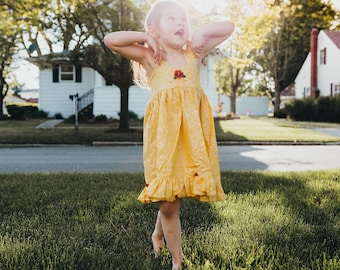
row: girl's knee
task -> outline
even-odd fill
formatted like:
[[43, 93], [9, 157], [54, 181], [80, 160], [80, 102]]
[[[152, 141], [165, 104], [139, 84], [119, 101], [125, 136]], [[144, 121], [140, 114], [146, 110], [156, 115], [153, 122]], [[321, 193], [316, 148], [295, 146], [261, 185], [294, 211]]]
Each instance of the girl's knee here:
[[179, 214], [179, 210], [180, 206], [179, 200], [174, 201], [176, 202], [161, 202], [159, 203], [160, 211], [162, 215], [167, 216], [177, 215]]

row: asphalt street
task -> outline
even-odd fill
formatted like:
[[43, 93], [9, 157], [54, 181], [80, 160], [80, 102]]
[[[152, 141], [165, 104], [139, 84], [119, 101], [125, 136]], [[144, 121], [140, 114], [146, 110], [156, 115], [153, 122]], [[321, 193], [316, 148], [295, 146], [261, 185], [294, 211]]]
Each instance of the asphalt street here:
[[[142, 146], [57, 146], [55, 147], [37, 147], [15, 148], [0, 148], [0, 173], [65, 172], [112, 172], [116, 171], [143, 172], [143, 167]], [[271, 171], [300, 171], [334, 169], [340, 169], [340, 145], [228, 145], [219, 147], [220, 166], [221, 170], [244, 170]]]

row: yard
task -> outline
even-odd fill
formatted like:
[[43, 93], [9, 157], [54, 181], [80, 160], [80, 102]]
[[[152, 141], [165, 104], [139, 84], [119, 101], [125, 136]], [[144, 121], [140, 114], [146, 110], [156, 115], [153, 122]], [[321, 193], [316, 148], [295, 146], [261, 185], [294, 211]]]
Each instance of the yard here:
[[[29, 120], [25, 121], [0, 121], [0, 144], [85, 144], [90, 145], [95, 141], [105, 142], [109, 141], [125, 141], [142, 142], [142, 121], [132, 121], [130, 124], [132, 130], [123, 132], [117, 130], [118, 124], [109, 122], [101, 122], [79, 123], [79, 130], [76, 131], [72, 123], [61, 124], [52, 129], [37, 129], [36, 126], [46, 120]], [[340, 138], [328, 135], [315, 130], [314, 127], [340, 128], [340, 124], [332, 124], [290, 121], [285, 119], [277, 119], [265, 117], [254, 117], [248, 118], [244, 118], [232, 120], [216, 121], [215, 125], [217, 140], [225, 142], [232, 141], [248, 141], [273, 142], [280, 141], [297, 143], [309, 141], [320, 142], [339, 142]]]
[[[157, 204], [140, 204], [136, 199], [144, 184], [143, 173], [41, 173], [25, 174], [0, 174], [0, 269], [148, 269], [170, 269], [171, 256], [165, 251], [159, 259], [154, 258], [150, 239], [157, 212]], [[227, 197], [225, 201], [216, 203], [201, 203], [188, 199], [183, 200], [181, 212], [185, 269], [195, 270], [204, 269], [215, 269], [316, 270], [331, 270], [340, 269], [340, 179], [340, 170], [292, 173], [222, 171], [222, 184]], [[41, 120], [24, 121], [0, 121], [0, 144], [61, 144], [90, 144], [94, 141], [112, 141], [117, 140], [142, 141], [141, 121], [133, 124], [133, 132], [118, 132], [114, 124], [80, 123], [80, 129], [76, 132], [71, 124], [62, 124], [53, 129], [35, 129]], [[265, 118], [244, 118], [237, 120], [215, 122], [218, 141], [283, 141], [295, 143], [302, 141], [327, 142], [339, 142], [339, 138], [327, 135], [314, 130], [315, 127], [339, 128], [340, 125], [302, 122]]]
[[[121, 173], [84, 174], [78, 173], [58, 173], [54, 174], [0, 174], [0, 269], [7, 269], [153, 269], [157, 270], [170, 269], [171, 260], [168, 253], [164, 252], [160, 258], [154, 259], [150, 237], [152, 232], [157, 212], [157, 204], [140, 204], [136, 199], [144, 184], [143, 174]], [[270, 269], [295, 270], [308, 269], [331, 270], [340, 269], [340, 192], [339, 171], [320, 171], [316, 172], [288, 173], [236, 172], [222, 172], [222, 183], [227, 196], [226, 201], [215, 203], [201, 203], [187, 199], [183, 200], [181, 212], [185, 268], [194, 270], [205, 269]]]

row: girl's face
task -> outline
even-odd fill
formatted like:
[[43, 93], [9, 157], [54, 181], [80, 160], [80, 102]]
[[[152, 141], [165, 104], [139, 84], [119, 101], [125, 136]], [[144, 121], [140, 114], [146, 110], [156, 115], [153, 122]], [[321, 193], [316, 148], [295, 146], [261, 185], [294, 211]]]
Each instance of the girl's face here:
[[182, 48], [185, 44], [188, 38], [188, 27], [187, 18], [185, 13], [183, 9], [177, 5], [173, 3], [166, 3], [162, 8], [157, 29], [159, 41], [168, 46], [172, 48]]

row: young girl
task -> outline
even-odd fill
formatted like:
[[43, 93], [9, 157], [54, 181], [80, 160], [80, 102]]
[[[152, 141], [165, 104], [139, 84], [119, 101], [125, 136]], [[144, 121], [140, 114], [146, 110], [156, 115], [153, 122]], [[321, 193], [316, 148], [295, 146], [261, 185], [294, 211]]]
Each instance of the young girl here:
[[225, 195], [221, 186], [218, 156], [212, 112], [209, 102], [201, 86], [199, 77], [201, 60], [211, 50], [229, 37], [233, 31], [234, 27], [233, 23], [226, 21], [208, 24], [195, 31], [189, 40], [189, 29], [187, 17], [183, 8], [177, 3], [171, 0], [160, 0], [153, 5], [147, 16], [145, 26], [147, 32], [124, 31], [109, 33], [104, 40], [107, 47], [125, 57], [138, 63], [139, 67], [134, 68], [135, 79], [139, 82], [147, 83], [151, 89], [151, 97], [146, 109], [144, 120], [144, 163], [146, 186], [138, 198], [142, 203], [159, 202], [159, 210], [154, 231], [152, 235], [152, 240], [156, 257], [164, 245], [163, 237], [172, 256], [173, 269], [181, 269], [183, 258], [181, 243], [181, 228], [179, 216], [180, 204], [180, 198], [189, 197], [205, 202], [219, 201], [224, 199]]

